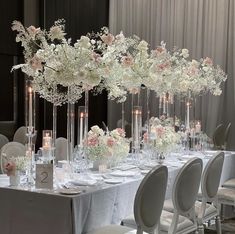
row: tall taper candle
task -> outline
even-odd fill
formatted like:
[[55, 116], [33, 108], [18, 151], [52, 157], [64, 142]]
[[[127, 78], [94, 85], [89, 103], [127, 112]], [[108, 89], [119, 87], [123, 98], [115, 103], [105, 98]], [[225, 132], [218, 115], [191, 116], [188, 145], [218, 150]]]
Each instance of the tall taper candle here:
[[32, 104], [33, 104], [32, 101], [32, 89], [30, 86], [28, 90], [29, 92], [29, 107], [28, 105], [29, 114], [28, 119], [29, 117], [28, 123], [29, 127], [32, 127], [32, 107], [33, 109]]

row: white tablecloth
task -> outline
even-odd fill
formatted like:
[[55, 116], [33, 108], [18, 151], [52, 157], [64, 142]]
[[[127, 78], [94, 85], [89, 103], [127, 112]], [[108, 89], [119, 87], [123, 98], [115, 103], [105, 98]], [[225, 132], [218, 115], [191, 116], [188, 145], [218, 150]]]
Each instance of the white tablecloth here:
[[[80, 234], [98, 227], [114, 223], [118, 225], [123, 218], [132, 212], [135, 193], [143, 176], [139, 175], [133, 178], [126, 178], [125, 182], [115, 185], [110, 185], [103, 183], [96, 186], [86, 187], [86, 191], [77, 195], [63, 195], [59, 194], [55, 191], [26, 191], [21, 188], [10, 188], [4, 184], [0, 184], [0, 234]], [[221, 179], [221, 183], [230, 178], [235, 176], [235, 155], [232, 153], [226, 153], [223, 171]], [[166, 198], [170, 198], [174, 179], [179, 170], [180, 166], [176, 167], [177, 164], [169, 167], [169, 175]], [[209, 159], [204, 159], [205, 163]]]

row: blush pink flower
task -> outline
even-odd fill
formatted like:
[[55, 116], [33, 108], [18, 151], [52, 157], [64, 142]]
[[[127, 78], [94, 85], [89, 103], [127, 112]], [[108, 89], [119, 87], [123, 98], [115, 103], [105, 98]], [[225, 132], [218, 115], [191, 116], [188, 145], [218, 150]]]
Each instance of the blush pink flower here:
[[43, 66], [42, 65], [42, 60], [40, 59], [36, 56], [35, 56], [30, 60], [30, 64], [32, 68], [32, 69], [36, 71], [37, 70], [42, 70]]
[[36, 28], [33, 26], [31, 26], [27, 28], [28, 33], [34, 38], [37, 33], [41, 31], [41, 29], [40, 28]]
[[203, 62], [207, 65], [212, 66], [213, 64], [213, 60], [211, 58], [207, 57], [206, 57]]
[[162, 54], [166, 52], [166, 49], [163, 47], [160, 46], [156, 48], [153, 52], [157, 55], [158, 55]]
[[116, 129], [118, 133], [121, 137], [125, 137], [125, 132], [122, 128], [118, 128]]
[[114, 40], [114, 36], [111, 34], [107, 34], [109, 35], [102, 35], [101, 38], [104, 43], [108, 45], [111, 45]]
[[162, 137], [164, 135], [165, 131], [165, 129], [164, 128], [160, 126], [161, 127], [157, 127], [156, 130], [157, 136]]
[[6, 173], [8, 176], [13, 175], [15, 175], [16, 167], [15, 163], [13, 162], [8, 162], [5, 166]]
[[198, 68], [193, 66], [191, 66], [188, 71], [187, 73], [189, 76], [193, 76], [198, 74], [199, 72]]
[[166, 63], [162, 63], [158, 65], [157, 64], [157, 69], [158, 71], [162, 71], [170, 67], [170, 63], [168, 62], [164, 62]]
[[124, 56], [122, 59], [122, 64], [126, 67], [131, 67], [134, 63], [133, 57], [131, 56]]
[[108, 147], [112, 147], [115, 143], [114, 139], [110, 137], [110, 138], [107, 139], [107, 143]]
[[97, 137], [90, 137], [89, 139], [88, 137], [87, 145], [90, 146], [94, 146], [98, 145], [98, 141], [99, 142]]

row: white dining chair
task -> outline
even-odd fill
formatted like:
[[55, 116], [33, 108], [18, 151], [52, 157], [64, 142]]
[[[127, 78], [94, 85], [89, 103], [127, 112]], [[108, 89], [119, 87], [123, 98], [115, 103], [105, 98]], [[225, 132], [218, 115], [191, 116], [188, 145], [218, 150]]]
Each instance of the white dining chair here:
[[[219, 152], [210, 159], [205, 167], [202, 175], [201, 184], [201, 193], [199, 197], [201, 201], [195, 201], [195, 213], [197, 218], [198, 230], [199, 233], [202, 234], [204, 233], [204, 223], [216, 217], [216, 224], [217, 234], [221, 234], [220, 211], [220, 207], [218, 203], [217, 193], [220, 181], [224, 159], [224, 152]], [[174, 207], [171, 200], [166, 200], [164, 204], [164, 210], [172, 212], [174, 209]], [[208, 202], [213, 202], [213, 204], [209, 204]]]
[[61, 160], [66, 160], [67, 158], [67, 152], [68, 140], [66, 138], [60, 137], [55, 140], [55, 159], [57, 162]]
[[5, 135], [1, 134], [0, 135], [0, 149], [6, 144], [10, 141], [9, 140]]
[[158, 233], [159, 220], [160, 218], [163, 206], [165, 195], [167, 185], [168, 171], [166, 166], [157, 166], [150, 171], [144, 178], [141, 183], [138, 189], [135, 197], [134, 206], [134, 219], [136, 224], [135, 226], [137, 230], [134, 232], [132, 227], [126, 227], [119, 225], [111, 225], [104, 227], [98, 229], [87, 233], [92, 234], [114, 234], [135, 233], [139, 234], [148, 233]]
[[27, 138], [26, 134], [27, 132], [27, 128], [24, 126], [22, 126], [18, 128], [14, 134], [13, 139], [14, 142], [18, 142], [24, 145], [27, 143]]
[[[197, 230], [197, 226], [195, 214], [194, 207], [199, 187], [202, 169], [202, 160], [198, 158], [193, 158], [186, 163], [181, 169], [177, 175], [173, 187], [172, 198], [172, 202], [174, 209], [172, 213], [163, 209], [160, 220], [160, 233], [177, 234], [184, 234], [192, 232]], [[136, 226], [134, 221], [133, 216], [130, 216], [122, 221], [123, 225], [130, 227]]]
[[25, 156], [26, 150], [25, 146], [22, 144], [18, 142], [10, 142], [6, 144], [1, 148], [0, 155], [1, 169], [2, 173], [6, 173], [5, 169], [4, 169], [6, 164], [11, 157]]
[[204, 226], [203, 224], [210, 220], [215, 218], [216, 222], [216, 230], [218, 234], [222, 233], [221, 229], [220, 214], [220, 207], [218, 203], [218, 198], [217, 194], [219, 186], [222, 171], [224, 159], [224, 154], [223, 152], [219, 152], [210, 159], [205, 168], [203, 172], [201, 183], [201, 196], [202, 200], [196, 202], [195, 207], [198, 225], [198, 228], [199, 234], [204, 234]]

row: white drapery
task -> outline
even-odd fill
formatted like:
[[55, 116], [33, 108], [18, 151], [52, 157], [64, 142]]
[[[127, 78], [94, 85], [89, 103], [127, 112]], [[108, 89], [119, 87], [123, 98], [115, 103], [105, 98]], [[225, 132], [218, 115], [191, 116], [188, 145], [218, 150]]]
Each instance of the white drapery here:
[[[223, 94], [219, 97], [215, 97], [208, 95], [201, 97], [197, 99], [197, 118], [202, 120], [203, 129], [210, 137], [216, 126], [220, 123], [226, 124], [231, 121], [232, 127], [229, 137], [229, 148], [235, 148], [235, 98], [234, 91], [235, 87], [234, 76], [235, 66], [233, 66], [235, 53], [235, 0], [110, 0], [109, 23], [110, 30], [114, 35], [122, 31], [127, 36], [136, 35], [150, 43], [152, 49], [159, 45], [161, 41], [165, 41], [168, 49], [172, 50], [174, 46], [189, 49], [192, 58], [198, 59], [202, 57], [211, 57], [215, 63], [221, 66], [228, 75], [228, 79], [223, 87]], [[117, 107], [113, 102], [109, 102], [108, 109], [108, 125], [114, 127], [121, 107]], [[155, 107], [154, 100], [149, 106]], [[151, 96], [152, 100], [155, 97]]]

